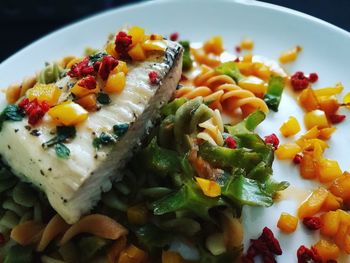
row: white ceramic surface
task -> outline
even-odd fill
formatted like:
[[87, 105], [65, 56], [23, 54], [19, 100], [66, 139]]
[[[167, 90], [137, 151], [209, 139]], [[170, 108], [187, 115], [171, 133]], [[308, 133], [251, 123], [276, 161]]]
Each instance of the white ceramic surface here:
[[[227, 50], [234, 50], [234, 46], [244, 37], [252, 38], [255, 42], [254, 54], [259, 54], [276, 60], [281, 52], [291, 48], [298, 44], [302, 46], [303, 50], [296, 62], [290, 65], [287, 69], [291, 72], [302, 70], [306, 72], [316, 72], [321, 76], [315, 87], [330, 86], [341, 80], [349, 93], [350, 87], [349, 63], [350, 59], [350, 34], [323, 21], [289, 9], [254, 1], [203, 0], [189, 1], [154, 1], [112, 10], [89, 18], [57, 31], [33, 43], [0, 64], [0, 87], [5, 87], [11, 83], [21, 80], [24, 76], [29, 75], [40, 69], [45, 61], [51, 61], [70, 54], [81, 54], [85, 46], [98, 47], [103, 44], [108, 34], [127, 24], [142, 26], [150, 32], [159, 32], [167, 35], [176, 31], [180, 33], [181, 39], [188, 39], [192, 41], [202, 41], [214, 35], [223, 35]], [[283, 255], [277, 258], [278, 262], [296, 262], [296, 250], [302, 243], [310, 247], [319, 237], [309, 232], [300, 224], [296, 233], [289, 235], [281, 234], [276, 227], [276, 223], [281, 212], [285, 211], [294, 214], [300, 201], [297, 193], [296, 196], [279, 202], [269, 208], [245, 208], [243, 215], [246, 242], [251, 238], [256, 238], [264, 226], [268, 226], [275, 232], [281, 243]], [[330, 141], [330, 148], [326, 152], [327, 157], [338, 160], [343, 170], [350, 169], [349, 157], [350, 153], [350, 116], [349, 111], [343, 110], [349, 120], [337, 126], [338, 130]], [[278, 113], [271, 113], [258, 130], [262, 136], [274, 132], [279, 134], [278, 129], [282, 122], [291, 115], [296, 116], [301, 123], [303, 114], [293, 97], [285, 93]], [[300, 179], [297, 167], [289, 162], [275, 161], [274, 166], [274, 177], [278, 180], [288, 180], [293, 187], [290, 192], [300, 193], [300, 189], [310, 189], [317, 187], [315, 183]], [[349, 262], [350, 258], [344, 256], [341, 262]], [[4, 95], [0, 93], [0, 100], [4, 99]]]

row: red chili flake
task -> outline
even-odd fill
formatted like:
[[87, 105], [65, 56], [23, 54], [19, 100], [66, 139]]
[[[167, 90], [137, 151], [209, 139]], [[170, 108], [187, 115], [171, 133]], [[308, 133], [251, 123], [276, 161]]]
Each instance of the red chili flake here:
[[329, 118], [332, 124], [336, 124], [344, 121], [346, 117], [345, 115], [335, 114], [330, 116], [329, 117]]
[[240, 58], [238, 56], [234, 61], [234, 62], [239, 63], [240, 62]]
[[318, 217], [305, 217], [303, 220], [303, 224], [310, 230], [317, 230], [321, 228], [322, 227], [322, 223], [320, 218]]
[[237, 148], [237, 143], [235, 139], [233, 137], [229, 136], [225, 139], [225, 142], [228, 148], [234, 149]]
[[235, 49], [236, 52], [239, 53], [241, 52], [241, 47], [240, 46], [236, 46]]
[[149, 81], [150, 79], [151, 84], [157, 84], [158, 80], [157, 81], [158, 73], [154, 71], [151, 71], [148, 75], [149, 77]]
[[273, 233], [268, 227], [264, 227], [263, 231], [260, 237], [258, 238], [264, 241], [271, 252], [277, 255], [281, 255], [282, 254], [282, 250], [280, 246], [279, 242], [275, 237]]
[[3, 234], [1, 232], [0, 235], [0, 246], [5, 244], [6, 242], [6, 240]]
[[302, 245], [298, 248], [297, 253], [297, 255], [298, 263], [308, 263], [312, 261], [313, 262], [317, 263], [321, 263], [322, 261], [320, 258], [319, 254], [318, 254], [316, 249], [313, 247], [310, 249], [306, 247], [303, 245]]
[[299, 71], [295, 73], [291, 76], [291, 84], [294, 90], [302, 90], [308, 87], [309, 83], [309, 79], [305, 76], [303, 72]]
[[89, 58], [87, 57], [80, 62], [73, 65], [71, 69], [67, 74], [68, 75], [73, 78], [77, 78], [88, 75], [94, 73], [94, 67], [91, 65], [89, 65]]
[[118, 65], [118, 60], [112, 56], [108, 55], [109, 56], [104, 56], [101, 61], [101, 65], [100, 65], [98, 73], [99, 73], [100, 77], [104, 80], [106, 80], [107, 79], [110, 72], [111, 71]]
[[129, 47], [132, 43], [132, 36], [126, 34], [125, 32], [121, 31], [116, 35], [115, 42], [115, 49], [118, 54], [123, 58], [129, 57], [128, 56], [127, 52]]
[[317, 73], [310, 73], [308, 78], [309, 80], [309, 82], [314, 83], [318, 80], [318, 76]]
[[277, 149], [279, 144], [279, 140], [277, 136], [275, 135], [277, 134], [272, 133], [271, 135], [265, 136], [265, 143], [270, 144], [272, 144], [273, 148], [276, 149]]
[[84, 88], [91, 90], [96, 88], [96, 80], [94, 76], [90, 75], [89, 75], [85, 77], [84, 77], [78, 81], [78, 85]]
[[177, 40], [179, 36], [180, 35], [176, 32], [172, 33], [170, 36], [170, 40], [173, 41], [177, 41]]
[[293, 162], [296, 164], [300, 164], [301, 161], [303, 157], [301, 154], [296, 154], [293, 159]]

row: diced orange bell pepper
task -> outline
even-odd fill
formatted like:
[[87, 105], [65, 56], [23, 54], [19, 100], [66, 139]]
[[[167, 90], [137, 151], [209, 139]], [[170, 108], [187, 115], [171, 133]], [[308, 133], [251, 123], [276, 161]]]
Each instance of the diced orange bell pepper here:
[[199, 177], [195, 177], [195, 178], [197, 182], [204, 194], [205, 195], [211, 197], [216, 197], [221, 195], [221, 189], [218, 183], [214, 181], [206, 179]]
[[339, 103], [337, 99], [338, 98], [332, 97], [319, 97], [318, 99], [319, 105], [319, 109], [323, 110], [326, 114], [328, 116], [330, 116], [336, 113], [339, 108]]
[[252, 53], [248, 53], [248, 54], [243, 55], [242, 60], [244, 62], [250, 62], [251, 63], [253, 59], [253, 54]]
[[298, 210], [298, 214], [299, 218], [302, 218], [314, 216], [317, 212], [319, 212], [322, 206], [328, 195], [328, 190], [322, 187], [320, 187], [313, 191], [313, 193], [299, 206]]
[[27, 92], [28, 99], [31, 101], [35, 99], [36, 99], [41, 102], [45, 101], [51, 106], [57, 105], [56, 104], [61, 94], [61, 90], [54, 84], [48, 84], [36, 83], [33, 88], [29, 89]]
[[7, 87], [6, 92], [6, 99], [9, 104], [13, 104], [14, 103], [19, 99], [21, 91], [21, 85], [18, 84], [14, 84]]
[[330, 192], [329, 192], [327, 197], [322, 206], [322, 210], [327, 211], [332, 211], [336, 210], [340, 208], [343, 202], [343, 200], [339, 197], [337, 197]]
[[298, 223], [298, 218], [287, 213], [282, 212], [280, 216], [278, 221], [277, 226], [280, 230], [286, 233], [291, 233], [295, 231], [297, 227]]
[[138, 61], [142, 61], [146, 59], [146, 55], [140, 43], [138, 43], [128, 51], [129, 56], [133, 59], [132, 60]]
[[254, 76], [249, 76], [245, 78], [244, 78], [238, 82], [238, 86], [242, 88], [250, 91], [254, 93], [256, 96], [261, 97], [266, 93], [267, 89], [267, 84], [261, 79]]
[[350, 176], [347, 176], [345, 173], [341, 176], [340, 176], [334, 180], [329, 189], [334, 195], [341, 198], [345, 201], [348, 201], [350, 198]]
[[118, 60], [118, 64], [110, 73], [110, 74], [114, 74], [117, 73], [122, 72], [126, 75], [128, 72], [128, 68], [126, 62], [122, 61], [123, 60]]
[[318, 176], [321, 183], [327, 183], [331, 182], [342, 175], [342, 172], [339, 166], [337, 161], [328, 159], [322, 159], [318, 164]]
[[148, 258], [148, 254], [146, 252], [139, 248], [133, 245], [129, 245], [127, 248], [122, 251], [118, 260], [118, 263], [146, 263]]
[[282, 64], [290, 63], [291, 62], [295, 61], [300, 51], [302, 50], [300, 46], [297, 46], [291, 50], [286, 51], [281, 54], [279, 58], [279, 62]]
[[306, 151], [303, 153], [303, 157], [300, 163], [300, 175], [305, 179], [312, 179], [316, 178], [317, 174], [316, 173], [316, 169], [314, 160], [313, 153], [308, 151]]
[[335, 243], [343, 250], [347, 253], [350, 253], [350, 227], [348, 223], [341, 222], [337, 232], [334, 238]]
[[328, 123], [328, 121], [325, 112], [321, 110], [314, 110], [305, 114], [304, 119], [305, 125], [308, 130], [316, 126], [320, 129], [322, 128], [326, 128], [329, 126]]
[[146, 207], [144, 205], [140, 204], [138, 205], [132, 206], [127, 209], [127, 215], [128, 221], [132, 224], [138, 225], [142, 225], [146, 223], [148, 219], [148, 211]]
[[181, 256], [179, 253], [172, 251], [162, 251], [162, 263], [185, 263], [185, 261]]
[[[265, 81], [266, 82], [268, 81], [271, 75], [271, 73], [270, 68], [266, 65], [262, 63], [258, 62], [254, 62], [253, 64], [252, 62], [252, 70], [253, 70], [252, 74], [257, 77]], [[244, 74], [243, 71], [242, 74]]]
[[344, 88], [342, 84], [340, 83], [335, 83], [337, 84], [333, 87], [328, 87], [314, 90], [315, 95], [318, 97], [324, 96], [328, 97], [333, 96], [339, 94], [343, 91]]
[[89, 111], [95, 111], [97, 107], [97, 102], [96, 95], [94, 94], [90, 94], [88, 95], [83, 97], [75, 101], [78, 104], [84, 108]]
[[318, 138], [319, 134], [320, 134], [320, 130], [316, 127], [313, 127], [304, 134], [303, 133], [302, 138], [307, 139], [314, 139]]
[[301, 105], [306, 111], [310, 111], [315, 110], [318, 108], [318, 101], [316, 96], [311, 88], [305, 88], [300, 94], [298, 100]]
[[322, 239], [318, 241], [313, 247], [318, 253], [322, 260], [322, 262], [326, 262], [329, 260], [335, 260], [339, 257], [340, 251], [339, 247], [334, 243], [330, 241]]
[[298, 133], [301, 129], [299, 124], [296, 118], [292, 116], [288, 118], [288, 120], [284, 122], [280, 128], [280, 133], [281, 131], [282, 135], [286, 137], [293, 136]]
[[318, 139], [326, 140], [330, 139], [331, 135], [336, 131], [336, 128], [334, 127], [328, 127], [330, 128], [325, 128], [321, 129], [318, 137], [320, 138]]
[[212, 53], [216, 55], [220, 55], [224, 50], [223, 45], [223, 41], [221, 36], [214, 36], [212, 37], [204, 43], [203, 48], [206, 53]]
[[48, 114], [56, 121], [66, 126], [76, 125], [84, 121], [88, 118], [88, 112], [82, 107], [78, 104], [71, 101], [67, 101], [55, 106], [48, 111]]
[[343, 103], [345, 104], [348, 109], [350, 109], [350, 92], [346, 94], [343, 99]]
[[239, 70], [242, 74], [247, 76], [255, 74], [254, 73], [254, 63], [250, 62], [248, 62], [240, 61], [236, 63], [237, 66]]
[[143, 28], [136, 26], [134, 26], [129, 29], [127, 34], [131, 36], [132, 38], [132, 42], [131, 46], [134, 46], [139, 43], [144, 41], [145, 37], [145, 30]]
[[240, 45], [239, 45], [242, 50], [252, 50], [254, 47], [254, 41], [250, 39], [243, 39], [240, 43]]
[[340, 223], [340, 216], [338, 212], [336, 211], [330, 211], [326, 213], [325, 213], [320, 216], [322, 224], [322, 226], [320, 230], [321, 234], [322, 234], [329, 237], [335, 236], [338, 231], [338, 230]]
[[166, 50], [167, 46], [166, 42], [163, 40], [147, 40], [143, 43], [142, 44], [142, 48], [146, 51], [162, 51], [164, 52]]
[[97, 84], [95, 89], [88, 89], [81, 86], [77, 82], [70, 91], [73, 94], [78, 98], [81, 98], [86, 96], [90, 94], [95, 94], [99, 92], [99, 88]]
[[116, 50], [115, 49], [115, 43], [111, 41], [107, 43], [105, 47], [106, 52], [110, 55], [111, 55], [116, 58], [120, 57], [119, 56]]
[[275, 153], [277, 158], [281, 160], [284, 160], [293, 159], [297, 153], [301, 152], [301, 147], [298, 145], [294, 143], [285, 143], [287, 144], [282, 144], [276, 149]]
[[108, 93], [120, 93], [124, 88], [126, 84], [126, 78], [124, 72], [117, 72], [119, 73], [114, 73], [109, 75], [104, 88], [104, 91]]
[[194, 57], [194, 58], [198, 63], [206, 65], [210, 67], [215, 67], [220, 65], [221, 64], [220, 57], [213, 54], [206, 54], [202, 48], [191, 48], [191, 53]]

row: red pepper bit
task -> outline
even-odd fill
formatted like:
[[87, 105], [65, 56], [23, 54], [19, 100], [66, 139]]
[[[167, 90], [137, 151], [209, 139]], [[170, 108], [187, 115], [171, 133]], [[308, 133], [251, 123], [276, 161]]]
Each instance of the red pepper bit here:
[[321, 228], [322, 227], [322, 223], [320, 218], [318, 217], [305, 217], [303, 220], [303, 224], [310, 230], [317, 230]]
[[50, 107], [48, 103], [45, 101], [41, 102], [41, 103], [37, 101], [37, 99], [32, 100], [34, 101], [29, 101], [29, 99], [25, 98], [18, 104], [19, 107], [23, 109], [28, 116], [28, 122], [30, 125], [34, 125], [38, 123], [43, 117]]
[[110, 72], [111, 71], [118, 65], [118, 60], [112, 56], [108, 55], [102, 58], [98, 73], [99, 73], [100, 77], [104, 80], [106, 80], [107, 79]]
[[240, 62], [240, 58], [238, 56], [234, 61], [234, 62], [239, 63]]
[[94, 67], [91, 65], [89, 65], [89, 58], [87, 57], [80, 62], [73, 65], [71, 69], [67, 74], [69, 76], [73, 78], [77, 78], [91, 74], [95, 73], [94, 72]]
[[236, 53], [240, 53], [241, 51], [241, 47], [240, 46], [236, 46], [235, 49]]
[[279, 145], [279, 140], [277, 136], [275, 135], [277, 134], [272, 133], [271, 135], [265, 136], [265, 143], [270, 144], [272, 145], [274, 149], [277, 149]]
[[126, 34], [125, 32], [121, 31], [116, 35], [115, 42], [115, 49], [118, 54], [123, 58], [125, 58], [129, 57], [127, 53], [128, 51], [129, 46], [132, 44], [132, 36]]
[[1, 232], [0, 235], [0, 246], [4, 245], [6, 242], [6, 240], [3, 234]]
[[170, 36], [170, 40], [173, 41], [177, 41], [179, 36], [180, 35], [176, 32], [172, 33]]
[[158, 80], [157, 81], [158, 73], [154, 71], [151, 71], [148, 76], [149, 76], [150, 83], [153, 84], [157, 84]]
[[305, 76], [303, 72], [299, 71], [295, 73], [291, 76], [291, 84], [294, 90], [302, 90], [308, 87], [309, 83], [309, 79]]
[[315, 83], [318, 79], [318, 77], [317, 73], [310, 73], [308, 78], [311, 83]]
[[96, 88], [96, 80], [94, 76], [90, 75], [89, 75], [85, 77], [84, 77], [78, 81], [78, 85], [87, 89], [91, 90]]
[[306, 247], [303, 245], [302, 245], [298, 248], [297, 253], [297, 255], [298, 263], [308, 263], [312, 261], [313, 262], [317, 263], [321, 263], [322, 261], [319, 256], [316, 249], [313, 247], [310, 249]]
[[301, 154], [296, 154], [293, 159], [293, 162], [296, 164], [300, 164], [301, 161], [303, 157]]
[[336, 124], [340, 123], [344, 121], [346, 117], [345, 115], [335, 114], [330, 116], [329, 117], [329, 118], [332, 124]]
[[233, 149], [237, 148], [237, 143], [235, 139], [233, 137], [229, 136], [225, 139], [226, 146], [229, 148]]

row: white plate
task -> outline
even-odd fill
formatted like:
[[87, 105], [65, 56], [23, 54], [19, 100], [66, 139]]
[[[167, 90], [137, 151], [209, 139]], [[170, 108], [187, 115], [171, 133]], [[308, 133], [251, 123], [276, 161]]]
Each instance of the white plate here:
[[[103, 44], [108, 34], [115, 31], [125, 24], [142, 26], [151, 32], [159, 32], [167, 35], [176, 31], [180, 33], [181, 39], [188, 39], [192, 41], [202, 41], [214, 35], [223, 35], [227, 50], [234, 52], [234, 46], [244, 37], [249, 37], [255, 40], [254, 53], [277, 59], [280, 53], [299, 44], [304, 48], [297, 61], [288, 68], [291, 72], [298, 70], [308, 72], [318, 72], [320, 79], [315, 87], [330, 86], [341, 80], [349, 92], [350, 82], [349, 66], [350, 56], [350, 34], [345, 31], [320, 20], [292, 10], [264, 3], [252, 1], [212, 1], [208, 0], [184, 1], [162, 1], [150, 2], [129, 6], [103, 13], [59, 30], [35, 42], [0, 64], [0, 87], [5, 87], [40, 69], [45, 61], [51, 61], [70, 54], [81, 54], [83, 49], [87, 46], [98, 47]], [[281, 201], [270, 208], [244, 208], [245, 239], [256, 238], [264, 226], [268, 226], [274, 231], [281, 243], [283, 251], [283, 255], [277, 258], [278, 262], [296, 262], [296, 250], [302, 244], [309, 246], [316, 242], [319, 237], [307, 231], [300, 224], [296, 233], [289, 235], [281, 234], [275, 225], [282, 210], [294, 214], [299, 202], [297, 193], [295, 198]], [[337, 126], [338, 130], [330, 141], [330, 148], [326, 152], [327, 157], [338, 160], [342, 169], [349, 169], [350, 140], [349, 135], [350, 127], [349, 120]], [[268, 118], [259, 129], [261, 136], [274, 132], [279, 134], [278, 129], [280, 125], [288, 116], [295, 115], [302, 124], [302, 111], [293, 98], [285, 93], [278, 113], [271, 113]], [[289, 162], [283, 162], [275, 161], [274, 166], [274, 177], [278, 180], [287, 180], [294, 186], [301, 188], [313, 188], [317, 184], [300, 178], [297, 167]], [[349, 111], [343, 110], [350, 120]], [[349, 258], [344, 257], [343, 262], [349, 261]], [[4, 96], [0, 94], [0, 103]]]

